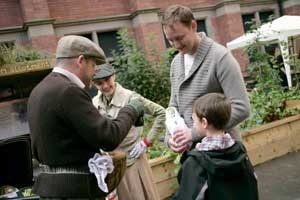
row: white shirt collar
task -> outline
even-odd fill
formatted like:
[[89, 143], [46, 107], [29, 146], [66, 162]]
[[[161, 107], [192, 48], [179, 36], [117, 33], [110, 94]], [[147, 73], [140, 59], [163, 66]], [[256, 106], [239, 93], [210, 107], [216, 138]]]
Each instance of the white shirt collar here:
[[77, 85], [81, 88], [84, 88], [85, 86], [83, 82], [74, 74], [60, 67], [54, 67], [52, 71], [58, 73], [65, 75], [69, 80]]

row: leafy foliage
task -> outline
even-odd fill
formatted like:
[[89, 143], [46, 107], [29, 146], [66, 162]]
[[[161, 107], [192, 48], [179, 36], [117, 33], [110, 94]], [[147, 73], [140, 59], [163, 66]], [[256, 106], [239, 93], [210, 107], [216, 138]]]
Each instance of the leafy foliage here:
[[46, 56], [34, 49], [27, 47], [28, 48], [23, 47], [19, 47], [3, 45], [0, 45], [0, 53], [1, 51], [0, 58], [0, 66], [6, 64], [13, 64], [19, 62], [29, 61], [41, 59], [46, 58]]
[[287, 91], [281, 90], [271, 90], [267, 92], [252, 91], [249, 97], [250, 97], [251, 110], [251, 114], [250, 118], [245, 121], [241, 124], [241, 129], [247, 129], [263, 124], [282, 119], [286, 117], [292, 116], [300, 113], [300, 109], [288, 109], [286, 106], [286, 101], [293, 99], [300, 99], [300, 93], [299, 89], [295, 88]]
[[174, 50], [170, 50], [154, 61], [149, 61], [146, 57], [144, 53], [138, 46], [135, 40], [131, 36], [126, 28], [122, 28], [117, 32], [118, 36], [118, 40], [120, 47], [120, 52], [113, 52], [113, 56], [114, 60], [112, 64], [118, 72], [118, 76], [117, 80], [126, 88], [133, 90], [145, 97], [163, 106], [167, 106], [168, 104], [170, 93], [170, 88], [169, 71], [170, 63], [174, 55]]
[[[151, 159], [162, 156], [175, 158], [177, 154], [170, 150], [163, 142], [164, 140], [164, 136], [165, 132], [161, 132], [156, 139], [152, 147], [147, 148], [147, 155], [148, 159]], [[144, 126], [143, 133], [142, 137], [145, 137], [146, 135], [150, 130], [153, 124], [153, 118], [149, 116], [146, 116], [144, 119]]]
[[[249, 95], [251, 107], [251, 114], [250, 118], [245, 121], [241, 124], [241, 129], [246, 129], [263, 124], [277, 120], [294, 115], [300, 114], [300, 111], [297, 109], [287, 109], [286, 105], [286, 101], [292, 99], [300, 99], [300, 92], [298, 86], [298, 84], [293, 88], [288, 89], [283, 87], [281, 84], [281, 80], [279, 74], [279, 65], [283, 63], [277, 63], [274, 55], [270, 55], [262, 50], [264, 44], [258, 41], [258, 38], [255, 43], [244, 49], [246, 54], [247, 53], [251, 61], [247, 68], [256, 81], [255, 88]], [[298, 60], [292, 54], [289, 59], [292, 62], [288, 63], [292, 66], [297, 66]]]
[[[126, 28], [122, 28], [117, 33], [118, 37], [118, 41], [120, 48], [120, 52], [113, 52], [113, 65], [117, 71], [117, 81], [126, 88], [133, 90], [145, 97], [165, 107], [168, 105], [170, 94], [170, 81], [169, 74], [171, 62], [177, 52], [175, 49], [171, 48], [161, 55], [157, 53], [154, 46], [150, 46], [152, 61], [148, 60], [142, 49], [138, 47], [137, 43], [131, 36]], [[176, 154], [163, 144], [164, 132], [163, 132], [150, 148], [147, 149], [147, 155], [149, 159], [152, 159], [161, 156], [172, 157], [176, 157]], [[144, 126], [143, 137], [147, 134], [151, 127], [154, 119], [150, 117], [146, 117]], [[150, 34], [149, 39], [151, 40], [155, 40], [154, 36]]]
[[266, 92], [273, 89], [278, 90], [282, 89], [280, 84], [281, 80], [281, 79], [279, 75], [279, 70], [276, 66], [276, 62], [274, 56], [268, 54], [260, 49], [261, 44], [259, 42], [253, 43], [255, 44], [249, 46], [246, 50], [248, 53], [249, 58], [251, 61], [247, 68], [249, 71], [251, 75], [256, 81], [256, 85], [255, 85], [258, 90]]

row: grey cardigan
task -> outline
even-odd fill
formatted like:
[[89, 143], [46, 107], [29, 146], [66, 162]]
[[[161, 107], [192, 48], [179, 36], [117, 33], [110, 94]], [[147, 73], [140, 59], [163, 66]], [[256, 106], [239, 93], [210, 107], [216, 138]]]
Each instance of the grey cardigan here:
[[[189, 73], [185, 78], [184, 69], [184, 56], [180, 53], [176, 55], [171, 64], [170, 74], [171, 84], [171, 96], [169, 106], [175, 106], [182, 117], [183, 117], [188, 127], [192, 127], [193, 122], [191, 117], [192, 113], [192, 106], [194, 101], [199, 97], [208, 93], [223, 93], [231, 102], [232, 108], [231, 117], [227, 129], [228, 130], [232, 129], [249, 116], [250, 112], [250, 105], [241, 71], [239, 65], [233, 56], [226, 48], [200, 33], [201, 41], [196, 53], [195, 60]], [[236, 131], [229, 131], [232, 135], [234, 139], [240, 140], [240, 134]], [[166, 142], [169, 136], [167, 133]], [[193, 133], [193, 137], [195, 140], [195, 136]]]

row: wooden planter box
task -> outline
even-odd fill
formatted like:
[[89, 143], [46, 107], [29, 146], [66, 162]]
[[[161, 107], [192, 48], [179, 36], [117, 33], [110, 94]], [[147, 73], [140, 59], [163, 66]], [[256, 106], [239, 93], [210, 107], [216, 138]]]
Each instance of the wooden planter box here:
[[[290, 152], [296, 151], [300, 149], [300, 115], [293, 116], [260, 126], [249, 130], [242, 133], [243, 142], [246, 147], [251, 161], [253, 165], [256, 165], [267, 161], [284, 155]], [[160, 195], [161, 199], [165, 199], [173, 195], [178, 187], [175, 171], [175, 165], [172, 158], [160, 157], [149, 161], [153, 173], [154, 179]]]
[[172, 158], [164, 157], [159, 157], [150, 160], [149, 163], [152, 169], [153, 174], [155, 183], [157, 187], [161, 199], [165, 199], [169, 197], [173, 194], [174, 194], [178, 187], [177, 178], [175, 172], [175, 165]]
[[38, 60], [23, 62], [21, 62], [13, 64], [9, 64], [1, 66], [0, 67], [0, 77], [22, 74], [31, 72], [35, 72], [45, 70], [51, 69], [55, 62], [55, 59], [40, 59], [42, 60]]
[[246, 147], [251, 161], [253, 165], [256, 165], [272, 159], [286, 154], [289, 152], [296, 151], [300, 149], [300, 115], [294, 116], [266, 124], [242, 133], [243, 142]]
[[300, 109], [300, 100], [288, 100], [284, 103], [286, 103], [286, 107], [287, 109], [296, 108]]

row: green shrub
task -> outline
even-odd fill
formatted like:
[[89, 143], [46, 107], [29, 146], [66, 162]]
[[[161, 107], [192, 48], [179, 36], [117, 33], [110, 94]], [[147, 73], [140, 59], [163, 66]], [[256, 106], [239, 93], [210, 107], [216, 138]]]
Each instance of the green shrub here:
[[300, 109], [286, 109], [286, 101], [293, 99], [300, 99], [300, 92], [298, 88], [295, 88], [287, 91], [281, 90], [271, 90], [267, 92], [257, 91], [252, 91], [249, 96], [250, 100], [251, 108], [251, 114], [250, 118], [245, 121], [241, 124], [241, 128], [244, 130], [263, 124], [282, 119], [291, 116], [295, 115], [300, 114]]
[[[288, 89], [281, 86], [280, 81], [279, 70], [274, 56], [270, 55], [265, 52], [261, 50], [263, 43], [257, 41], [245, 49], [245, 51], [249, 57], [251, 61], [247, 68], [250, 72], [251, 76], [255, 79], [256, 83], [253, 91], [249, 93], [250, 102], [251, 106], [251, 114], [250, 118], [245, 121], [241, 124], [241, 128], [245, 130], [259, 125], [267, 123], [287, 117], [298, 114], [300, 114], [300, 111], [297, 109], [287, 109], [285, 104], [286, 100], [295, 99], [300, 99], [300, 92], [298, 86], [298, 84], [293, 88]], [[290, 60], [293, 61], [298, 62], [297, 59], [291, 57]], [[295, 63], [290, 63], [290, 64], [295, 66]]]
[[[136, 92], [149, 99], [165, 107], [168, 106], [170, 95], [170, 77], [169, 79], [170, 64], [176, 53], [175, 49], [171, 48], [161, 55], [156, 54], [155, 47], [149, 47], [152, 49], [151, 53], [154, 60], [149, 61], [141, 48], [139, 48], [136, 41], [131, 36], [126, 28], [122, 28], [117, 32], [120, 51], [116, 52], [113, 52], [113, 60], [112, 64], [115, 68], [117, 72], [117, 81], [125, 87]], [[169, 156], [174, 157], [178, 154], [173, 153], [169, 148], [165, 146], [162, 142], [165, 132], [162, 132], [154, 142], [153, 146], [147, 149], [147, 158], [152, 159], [161, 156]], [[153, 119], [152, 117], [146, 117], [144, 126], [143, 137], [147, 134], [152, 125]], [[151, 40], [155, 39], [152, 34], [150, 37]]]
[[170, 83], [169, 74], [170, 62], [174, 55], [174, 50], [171, 49], [154, 61], [148, 61], [143, 51], [138, 46], [135, 40], [131, 37], [126, 28], [122, 28], [117, 32], [118, 36], [118, 40], [120, 47], [120, 52], [113, 52], [113, 65], [117, 71], [117, 81], [121, 83], [124, 87], [135, 91], [145, 97], [165, 107], [168, 105], [170, 94]]
[[46, 56], [36, 50], [32, 48], [26, 47], [28, 48], [23, 47], [19, 47], [3, 45], [0, 44], [0, 53], [1, 51], [0, 58], [0, 65], [9, 64], [13, 64], [19, 62], [29, 61], [41, 59], [46, 58]]

